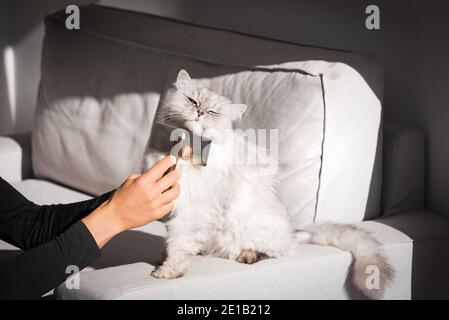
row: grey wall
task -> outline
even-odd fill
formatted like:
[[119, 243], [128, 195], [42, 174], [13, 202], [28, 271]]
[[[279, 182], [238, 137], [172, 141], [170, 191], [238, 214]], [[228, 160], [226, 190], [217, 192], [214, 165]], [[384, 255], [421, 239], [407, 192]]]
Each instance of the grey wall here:
[[449, 22], [447, 16], [449, 9], [449, 3], [441, 1], [431, 1], [418, 4], [416, 10], [420, 12], [419, 21], [419, 41], [420, 55], [418, 67], [419, 106], [416, 112], [408, 112], [405, 108], [403, 117], [405, 121], [425, 129], [427, 137], [427, 199], [428, 207], [433, 211], [449, 215]]
[[[428, 143], [427, 159], [428, 163], [427, 201], [430, 209], [449, 215], [449, 197], [445, 195], [449, 187], [449, 150], [446, 137], [449, 133], [448, 80], [443, 76], [449, 71], [448, 52], [449, 27], [443, 13], [448, 6], [444, 0], [394, 0], [377, 0], [373, 1], [357, 0], [336, 1], [332, 0], [223, 0], [219, 1], [201, 0], [102, 0], [103, 4], [158, 14], [200, 24], [218, 27], [306, 44], [342, 49], [374, 53], [382, 59], [386, 68], [385, 119], [422, 128], [426, 132]], [[0, 134], [27, 131], [31, 128], [39, 74], [40, 49], [43, 35], [42, 18], [48, 13], [69, 4], [78, 4], [96, 2], [92, 0], [79, 1], [51, 0], [32, 1], [18, 0], [11, 2], [9, 18], [10, 40], [16, 49], [18, 93], [17, 108], [17, 123], [5, 124], [4, 107], [1, 107]], [[377, 4], [381, 10], [381, 31], [369, 31], [364, 27], [365, 17], [364, 10], [368, 4]], [[0, 32], [0, 47], [5, 45]], [[4, 95], [1, 89], [0, 104]], [[0, 66], [0, 87], [2, 82]]]

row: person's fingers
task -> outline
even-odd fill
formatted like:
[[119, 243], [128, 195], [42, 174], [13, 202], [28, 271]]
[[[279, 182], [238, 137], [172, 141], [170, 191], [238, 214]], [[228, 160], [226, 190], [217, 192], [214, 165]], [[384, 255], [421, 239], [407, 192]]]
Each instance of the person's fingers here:
[[154, 191], [159, 194], [165, 191], [174, 185], [179, 179], [182, 173], [178, 170], [174, 170], [166, 175], [158, 181], [154, 187]]
[[173, 156], [169, 155], [164, 158], [158, 162], [151, 168], [146, 172], [140, 176], [139, 180], [140, 180], [145, 184], [149, 184], [158, 181], [169, 168], [173, 166], [176, 162], [176, 158]]
[[159, 207], [159, 209], [155, 212], [156, 218], [157, 219], [159, 219], [163, 217], [173, 210], [174, 206], [174, 204], [175, 203], [171, 202]]
[[160, 200], [159, 200], [161, 205], [164, 205], [173, 201], [179, 196], [180, 192], [180, 187], [178, 183], [175, 183], [170, 189], [161, 194]]

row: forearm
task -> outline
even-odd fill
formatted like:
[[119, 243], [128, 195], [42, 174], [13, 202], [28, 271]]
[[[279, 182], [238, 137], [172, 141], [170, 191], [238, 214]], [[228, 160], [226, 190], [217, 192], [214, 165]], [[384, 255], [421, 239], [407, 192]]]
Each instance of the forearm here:
[[29, 251], [8, 260], [0, 262], [0, 299], [35, 299], [40, 297], [64, 281], [70, 274], [66, 273], [68, 266], [76, 266], [80, 270], [94, 261], [100, 256], [100, 252], [95, 240], [83, 222], [79, 221], [73, 225], [53, 240], [36, 247]]
[[54, 239], [9, 260], [0, 263], [0, 299], [31, 299], [38, 298], [64, 281], [70, 275], [66, 272], [68, 266], [75, 266], [80, 270], [96, 260], [100, 255], [100, 249], [113, 237], [127, 228], [118, 217], [116, 209], [108, 199], [90, 214], [74, 224]]
[[33, 226], [27, 234], [26, 237], [32, 241], [31, 247], [37, 246], [54, 238], [73, 224], [85, 217], [95, 210], [103, 203], [108, 200], [113, 192], [110, 192], [98, 197], [86, 201], [68, 204], [64, 204], [47, 206], [41, 206], [39, 209], [39, 213], [36, 214], [33, 222]]
[[[88, 215], [109, 198], [112, 192], [103, 195], [93, 199], [77, 203], [58, 205], [40, 206], [33, 203], [24, 198], [21, 194], [3, 180], [0, 180], [0, 193], [2, 196], [2, 203], [0, 203], [0, 238], [24, 250], [29, 250], [54, 238], [77, 221]], [[13, 199], [8, 201], [3, 201], [3, 199]]]

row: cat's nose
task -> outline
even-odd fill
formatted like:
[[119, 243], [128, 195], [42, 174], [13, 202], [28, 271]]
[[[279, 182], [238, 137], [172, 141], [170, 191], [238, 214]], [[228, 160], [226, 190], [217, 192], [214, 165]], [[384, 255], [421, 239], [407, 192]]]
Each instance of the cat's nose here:
[[198, 117], [200, 117], [204, 115], [204, 111], [198, 109], [197, 111]]

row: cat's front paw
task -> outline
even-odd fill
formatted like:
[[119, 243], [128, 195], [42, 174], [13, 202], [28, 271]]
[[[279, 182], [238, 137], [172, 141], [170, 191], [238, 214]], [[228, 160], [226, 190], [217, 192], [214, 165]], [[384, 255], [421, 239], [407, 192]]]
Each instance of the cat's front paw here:
[[167, 279], [175, 279], [183, 276], [185, 272], [179, 271], [171, 267], [162, 265], [162, 266], [157, 267], [151, 274], [152, 276], [156, 278]]
[[251, 264], [255, 263], [262, 260], [269, 258], [266, 254], [255, 250], [249, 249], [245, 249], [241, 251], [239, 256], [237, 257], [236, 261], [240, 263]]

